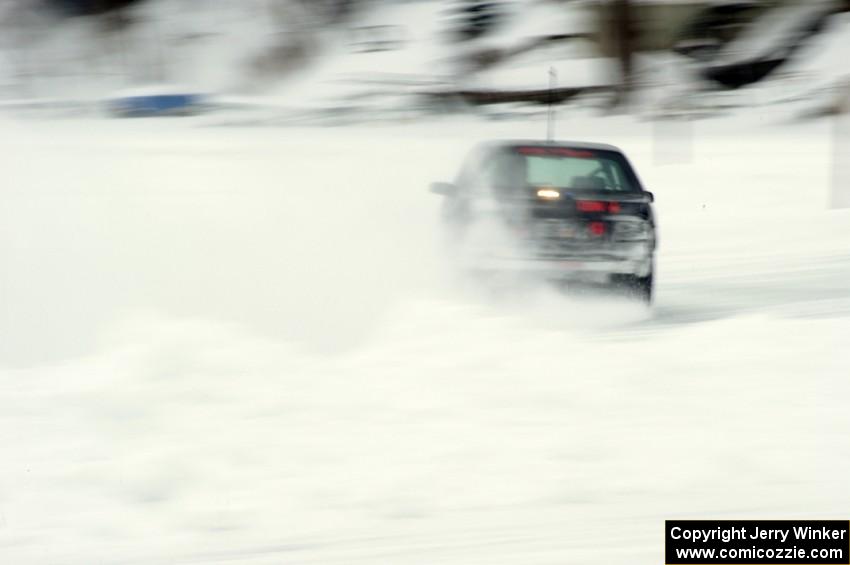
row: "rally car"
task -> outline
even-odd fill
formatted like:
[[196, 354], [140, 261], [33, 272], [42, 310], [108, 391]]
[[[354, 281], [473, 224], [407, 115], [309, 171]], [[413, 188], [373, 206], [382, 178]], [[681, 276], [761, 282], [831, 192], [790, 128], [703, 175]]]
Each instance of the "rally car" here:
[[652, 206], [653, 194], [645, 189], [622, 151], [609, 144], [511, 140], [484, 143], [474, 148], [465, 160], [455, 181], [433, 183], [430, 191], [444, 196], [441, 214], [449, 246], [464, 268], [479, 275], [532, 275], [570, 287], [592, 285], [625, 292], [647, 303], [652, 302], [656, 243], [655, 217]]

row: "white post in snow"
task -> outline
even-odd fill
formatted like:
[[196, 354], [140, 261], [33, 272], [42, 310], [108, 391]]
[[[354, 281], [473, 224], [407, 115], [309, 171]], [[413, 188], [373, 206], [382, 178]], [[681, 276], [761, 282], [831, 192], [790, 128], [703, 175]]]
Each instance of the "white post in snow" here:
[[554, 104], [554, 90], [556, 86], [557, 77], [557, 73], [554, 67], [550, 67], [549, 74], [549, 103], [547, 125], [547, 142], [554, 142], [555, 136], [555, 120], [556, 118]]
[[833, 145], [832, 166], [832, 181], [830, 205], [831, 209], [850, 208], [850, 78], [840, 86], [838, 96], [837, 105], [834, 117], [832, 147]]

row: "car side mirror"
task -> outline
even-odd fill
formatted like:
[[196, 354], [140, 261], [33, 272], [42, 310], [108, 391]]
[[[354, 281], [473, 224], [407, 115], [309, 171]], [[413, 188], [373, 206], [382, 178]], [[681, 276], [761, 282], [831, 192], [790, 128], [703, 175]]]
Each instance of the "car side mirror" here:
[[445, 182], [435, 182], [430, 184], [430, 192], [441, 195], [446, 196], [453, 196], [457, 194], [458, 189], [456, 185], [451, 183]]
[[644, 191], [643, 193], [646, 203], [653, 203], [655, 199], [653, 193], [649, 191]]

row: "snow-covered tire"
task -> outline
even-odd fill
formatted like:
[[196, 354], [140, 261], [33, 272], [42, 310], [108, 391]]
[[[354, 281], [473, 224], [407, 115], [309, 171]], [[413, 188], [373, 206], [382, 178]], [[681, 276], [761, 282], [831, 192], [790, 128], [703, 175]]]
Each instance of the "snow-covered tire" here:
[[612, 285], [615, 292], [619, 294], [624, 294], [630, 298], [637, 300], [647, 305], [652, 303], [654, 296], [654, 274], [652, 271], [646, 276], [642, 277], [634, 275], [615, 275], [612, 280]]

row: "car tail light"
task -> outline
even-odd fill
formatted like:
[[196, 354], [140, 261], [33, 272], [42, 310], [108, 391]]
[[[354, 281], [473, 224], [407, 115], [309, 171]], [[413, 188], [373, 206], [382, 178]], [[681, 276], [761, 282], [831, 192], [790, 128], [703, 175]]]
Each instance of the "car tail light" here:
[[577, 209], [582, 212], [606, 212], [608, 207], [605, 202], [599, 201], [578, 200], [576, 204]]
[[602, 213], [608, 213], [615, 214], [621, 212], [621, 206], [619, 202], [598, 201], [590, 200], [577, 200], [576, 203], [577, 210], [581, 212]]
[[604, 234], [606, 230], [606, 225], [602, 222], [590, 222], [588, 228], [591, 234], [597, 236], [605, 235]]

